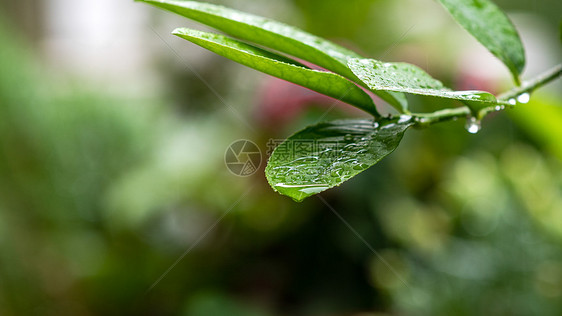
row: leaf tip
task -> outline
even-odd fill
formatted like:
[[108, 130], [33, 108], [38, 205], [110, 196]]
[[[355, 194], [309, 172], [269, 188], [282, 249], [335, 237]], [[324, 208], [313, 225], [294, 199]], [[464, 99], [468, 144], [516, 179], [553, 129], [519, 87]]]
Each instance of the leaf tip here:
[[[171, 33], [173, 35], [179, 36], [180, 35], [185, 33], [185, 32], [184, 28], [178, 28], [174, 29]], [[143, 0], [138, 0], [141, 1]]]

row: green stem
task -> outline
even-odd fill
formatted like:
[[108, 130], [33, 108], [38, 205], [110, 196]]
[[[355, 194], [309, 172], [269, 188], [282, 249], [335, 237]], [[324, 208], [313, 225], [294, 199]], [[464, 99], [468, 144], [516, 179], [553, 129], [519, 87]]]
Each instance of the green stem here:
[[[542, 74], [531, 80], [525, 82], [520, 86], [501, 94], [497, 97], [498, 103], [482, 109], [478, 112], [477, 119], [481, 119], [493, 112], [501, 111], [507, 107], [511, 108], [516, 105], [508, 101], [514, 99], [525, 93], [529, 93], [550, 82], [562, 76], [562, 64], [561, 64]], [[436, 123], [464, 118], [468, 116], [472, 115], [470, 108], [466, 106], [446, 109], [430, 113], [411, 113], [414, 121], [418, 127], [426, 127]]]
[[506, 101], [510, 99], [515, 98], [522, 94], [526, 93], [530, 93], [551, 81], [556, 79], [562, 75], [562, 64], [560, 64], [531, 80], [525, 82], [520, 86], [499, 95], [498, 100]]
[[471, 110], [466, 106], [462, 106], [464, 107], [446, 109], [437, 111], [430, 113], [413, 113], [412, 115], [418, 127], [426, 127], [436, 123], [453, 120], [460, 118], [464, 118], [471, 114]]

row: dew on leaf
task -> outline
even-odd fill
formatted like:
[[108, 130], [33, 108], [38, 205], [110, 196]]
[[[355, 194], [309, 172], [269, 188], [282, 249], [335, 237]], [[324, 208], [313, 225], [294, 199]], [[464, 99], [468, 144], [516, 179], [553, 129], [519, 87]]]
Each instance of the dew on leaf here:
[[[331, 148], [330, 153], [325, 153], [324, 148], [305, 148], [301, 151], [295, 153], [295, 157], [288, 157], [281, 152], [274, 151], [266, 169], [266, 175], [271, 186], [277, 191], [292, 198], [297, 201], [301, 201], [307, 197], [339, 185], [365, 170], [393, 151], [399, 143], [406, 129], [412, 125], [411, 119], [404, 123], [393, 122], [384, 124], [380, 122], [376, 123], [371, 120], [348, 120], [323, 123], [305, 129], [291, 137], [290, 141], [314, 138], [327, 143], [337, 143], [336, 147]], [[374, 128], [383, 124], [383, 128]]]
[[331, 177], [336, 178], [340, 178], [341, 176], [341, 170], [333, 170], [331, 173]]
[[361, 170], [366, 169], [362, 167], [361, 164], [354, 164], [352, 168], [355, 170]]
[[354, 137], [350, 134], [346, 134], [344, 137], [344, 141], [348, 142], [352, 142], [354, 139]]

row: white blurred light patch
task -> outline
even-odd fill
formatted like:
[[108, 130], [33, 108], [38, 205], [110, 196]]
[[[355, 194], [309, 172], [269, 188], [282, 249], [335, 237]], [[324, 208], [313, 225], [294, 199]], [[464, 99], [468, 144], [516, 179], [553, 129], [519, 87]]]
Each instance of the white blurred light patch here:
[[152, 77], [150, 62], [150, 50], [145, 40], [150, 35], [146, 31], [149, 27], [149, 11], [139, 3], [127, 0], [50, 0], [45, 2], [45, 20], [46, 28], [43, 46], [49, 62], [59, 69], [90, 78], [110, 85], [123, 82], [132, 83]]

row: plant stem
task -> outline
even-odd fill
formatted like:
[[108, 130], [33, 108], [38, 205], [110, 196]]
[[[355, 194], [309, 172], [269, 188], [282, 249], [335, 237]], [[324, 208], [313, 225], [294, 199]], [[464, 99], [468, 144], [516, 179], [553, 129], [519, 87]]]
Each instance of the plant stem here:
[[515, 98], [520, 95], [526, 93], [530, 93], [542, 86], [556, 79], [562, 75], [562, 64], [560, 64], [540, 75], [535, 78], [525, 82], [520, 86], [499, 95], [498, 100], [506, 101], [510, 99]]
[[462, 118], [466, 117], [471, 114], [471, 110], [466, 106], [462, 106], [464, 107], [444, 109], [430, 113], [413, 113], [412, 115], [418, 127], [426, 127], [436, 123]]
[[[535, 78], [525, 82], [520, 86], [501, 94], [497, 97], [498, 103], [484, 108], [478, 112], [477, 119], [480, 120], [490, 113], [503, 110], [507, 107], [512, 108], [516, 105], [507, 101], [514, 99], [525, 93], [529, 93], [550, 82], [562, 76], [562, 63]], [[466, 106], [456, 108], [451, 108], [437, 111], [430, 113], [412, 113], [412, 117], [417, 127], [426, 127], [436, 123], [464, 118], [472, 115], [470, 108]]]

